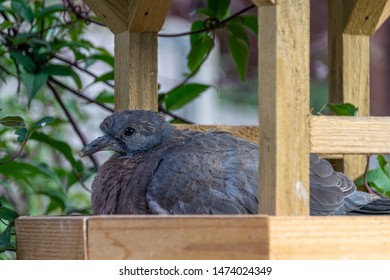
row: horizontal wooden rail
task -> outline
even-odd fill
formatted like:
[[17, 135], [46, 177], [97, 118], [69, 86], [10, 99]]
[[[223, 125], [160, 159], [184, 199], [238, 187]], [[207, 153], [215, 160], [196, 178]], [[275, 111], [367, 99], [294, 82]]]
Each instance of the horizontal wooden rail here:
[[390, 244], [388, 240], [390, 229], [390, 217], [378, 216], [352, 217], [294, 217], [250, 215], [238, 216], [153, 216], [104, 216], [22, 217], [16, 220], [16, 233], [19, 259], [390, 259]]
[[[333, 155], [348, 154], [390, 154], [390, 117], [349, 117], [327, 116], [312, 116], [310, 133], [311, 153]], [[187, 129], [203, 131], [214, 130], [228, 131], [237, 136], [253, 142], [258, 142], [259, 128], [256, 126], [236, 126], [214, 125], [175, 125], [180, 129]]]
[[311, 152], [321, 154], [325, 153], [328, 154], [386, 154], [390, 153], [390, 117], [347, 117], [325, 116], [315, 116], [311, 118], [310, 142], [311, 140]]

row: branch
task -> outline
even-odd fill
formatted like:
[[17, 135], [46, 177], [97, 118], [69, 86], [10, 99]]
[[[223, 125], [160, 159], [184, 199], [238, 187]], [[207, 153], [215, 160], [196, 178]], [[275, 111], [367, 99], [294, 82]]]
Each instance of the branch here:
[[65, 84], [53, 78], [49, 78], [49, 81], [69, 91], [78, 97], [83, 99], [91, 103], [95, 104], [112, 113], [114, 110], [108, 106], [88, 97], [81, 92], [77, 90], [71, 88]]
[[[158, 34], [159, 37], [176, 37], [190, 35], [205, 32], [211, 31], [216, 29], [223, 28], [228, 22], [244, 13], [249, 10], [257, 6], [253, 4], [245, 8], [230, 16], [214, 25], [210, 25], [201, 29], [181, 33], [167, 34]], [[218, 21], [218, 19], [214, 19], [212, 20]]]
[[[77, 134], [83, 145], [86, 146], [88, 143], [83, 134], [77, 123], [66, 107], [61, 98], [59, 94], [51, 83], [50, 80], [47, 84], [61, 108], [67, 117], [73, 128]], [[97, 170], [99, 166], [99, 164], [97, 160], [93, 154], [89, 155], [89, 156], [94, 165]]]
[[30, 133], [23, 142], [18, 152], [17, 152], [9, 158], [5, 160], [0, 161], [0, 165], [5, 164], [15, 159], [21, 155], [23, 151], [29, 137], [30, 137]]
[[172, 117], [178, 120], [187, 124], [194, 124], [194, 122], [192, 122], [177, 115], [173, 113], [168, 111], [160, 105], [158, 107], [159, 111], [163, 112], [163, 113]]
[[[78, 63], [70, 61], [66, 59], [56, 55], [53, 56], [53, 57], [63, 62], [75, 67], [76, 68], [80, 70], [97, 79], [98, 77], [97, 75], [89, 71], [88, 69], [80, 67], [78, 64]], [[103, 83], [104, 83], [112, 88], [115, 86], [107, 81], [103, 81]]]

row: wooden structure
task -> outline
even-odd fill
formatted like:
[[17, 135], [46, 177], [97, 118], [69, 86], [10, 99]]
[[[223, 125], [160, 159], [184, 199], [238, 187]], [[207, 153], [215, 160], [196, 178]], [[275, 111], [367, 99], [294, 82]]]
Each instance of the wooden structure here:
[[[354, 154], [381, 153], [390, 153], [390, 118], [378, 118], [368, 117], [369, 83], [369, 37], [390, 14], [390, 0], [329, 0], [329, 32], [331, 96], [333, 101], [347, 101], [358, 105], [361, 116], [355, 118], [341, 117], [311, 116], [309, 108], [309, 0], [253, 0], [258, 7], [259, 21], [259, 98], [260, 128], [227, 128], [235, 133], [260, 142], [260, 204], [259, 215], [246, 216], [111, 216], [53, 217], [21, 217], [16, 221], [17, 233], [17, 254], [20, 259], [52, 258], [69, 259], [317, 259], [371, 259], [390, 258], [390, 217], [309, 217], [309, 153], [345, 155], [345, 171], [354, 177], [361, 169], [362, 160]], [[162, 25], [170, 4], [170, 0], [85, 0], [115, 34], [115, 64], [116, 109], [157, 109], [157, 33]], [[205, 129], [201, 126], [191, 126], [190, 129]]]

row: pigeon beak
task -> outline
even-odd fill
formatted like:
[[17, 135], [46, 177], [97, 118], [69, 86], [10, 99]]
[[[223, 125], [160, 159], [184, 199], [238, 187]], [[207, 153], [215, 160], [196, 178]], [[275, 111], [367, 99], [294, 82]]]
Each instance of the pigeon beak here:
[[88, 156], [97, 152], [105, 150], [111, 150], [118, 151], [118, 150], [122, 151], [122, 149], [118, 149], [118, 145], [117, 140], [113, 137], [109, 135], [104, 135], [94, 140], [83, 148], [79, 153], [79, 156], [82, 157]]

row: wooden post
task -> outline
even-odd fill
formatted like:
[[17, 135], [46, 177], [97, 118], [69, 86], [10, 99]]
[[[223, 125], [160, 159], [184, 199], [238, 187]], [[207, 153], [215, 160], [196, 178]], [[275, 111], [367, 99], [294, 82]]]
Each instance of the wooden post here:
[[[369, 60], [370, 56], [369, 45], [369, 37], [384, 21], [390, 15], [390, 0], [384, 0], [372, 1], [368, 0], [329, 0], [329, 63], [330, 75], [329, 80], [330, 102], [335, 103], [351, 103], [358, 107], [358, 116], [367, 116], [370, 114], [369, 75]], [[345, 155], [344, 158], [343, 170], [350, 178], [355, 179], [363, 174], [366, 164], [366, 156], [349, 155]]]
[[157, 95], [157, 32], [161, 29], [171, 3], [171, 0], [85, 0], [89, 6], [105, 23], [115, 35], [115, 110], [134, 109], [141, 109], [158, 110]]
[[309, 0], [277, 0], [273, 6], [271, 1], [255, 1], [259, 8], [259, 90], [260, 136], [260, 174], [259, 191], [260, 213], [274, 215], [309, 215], [309, 91]]

